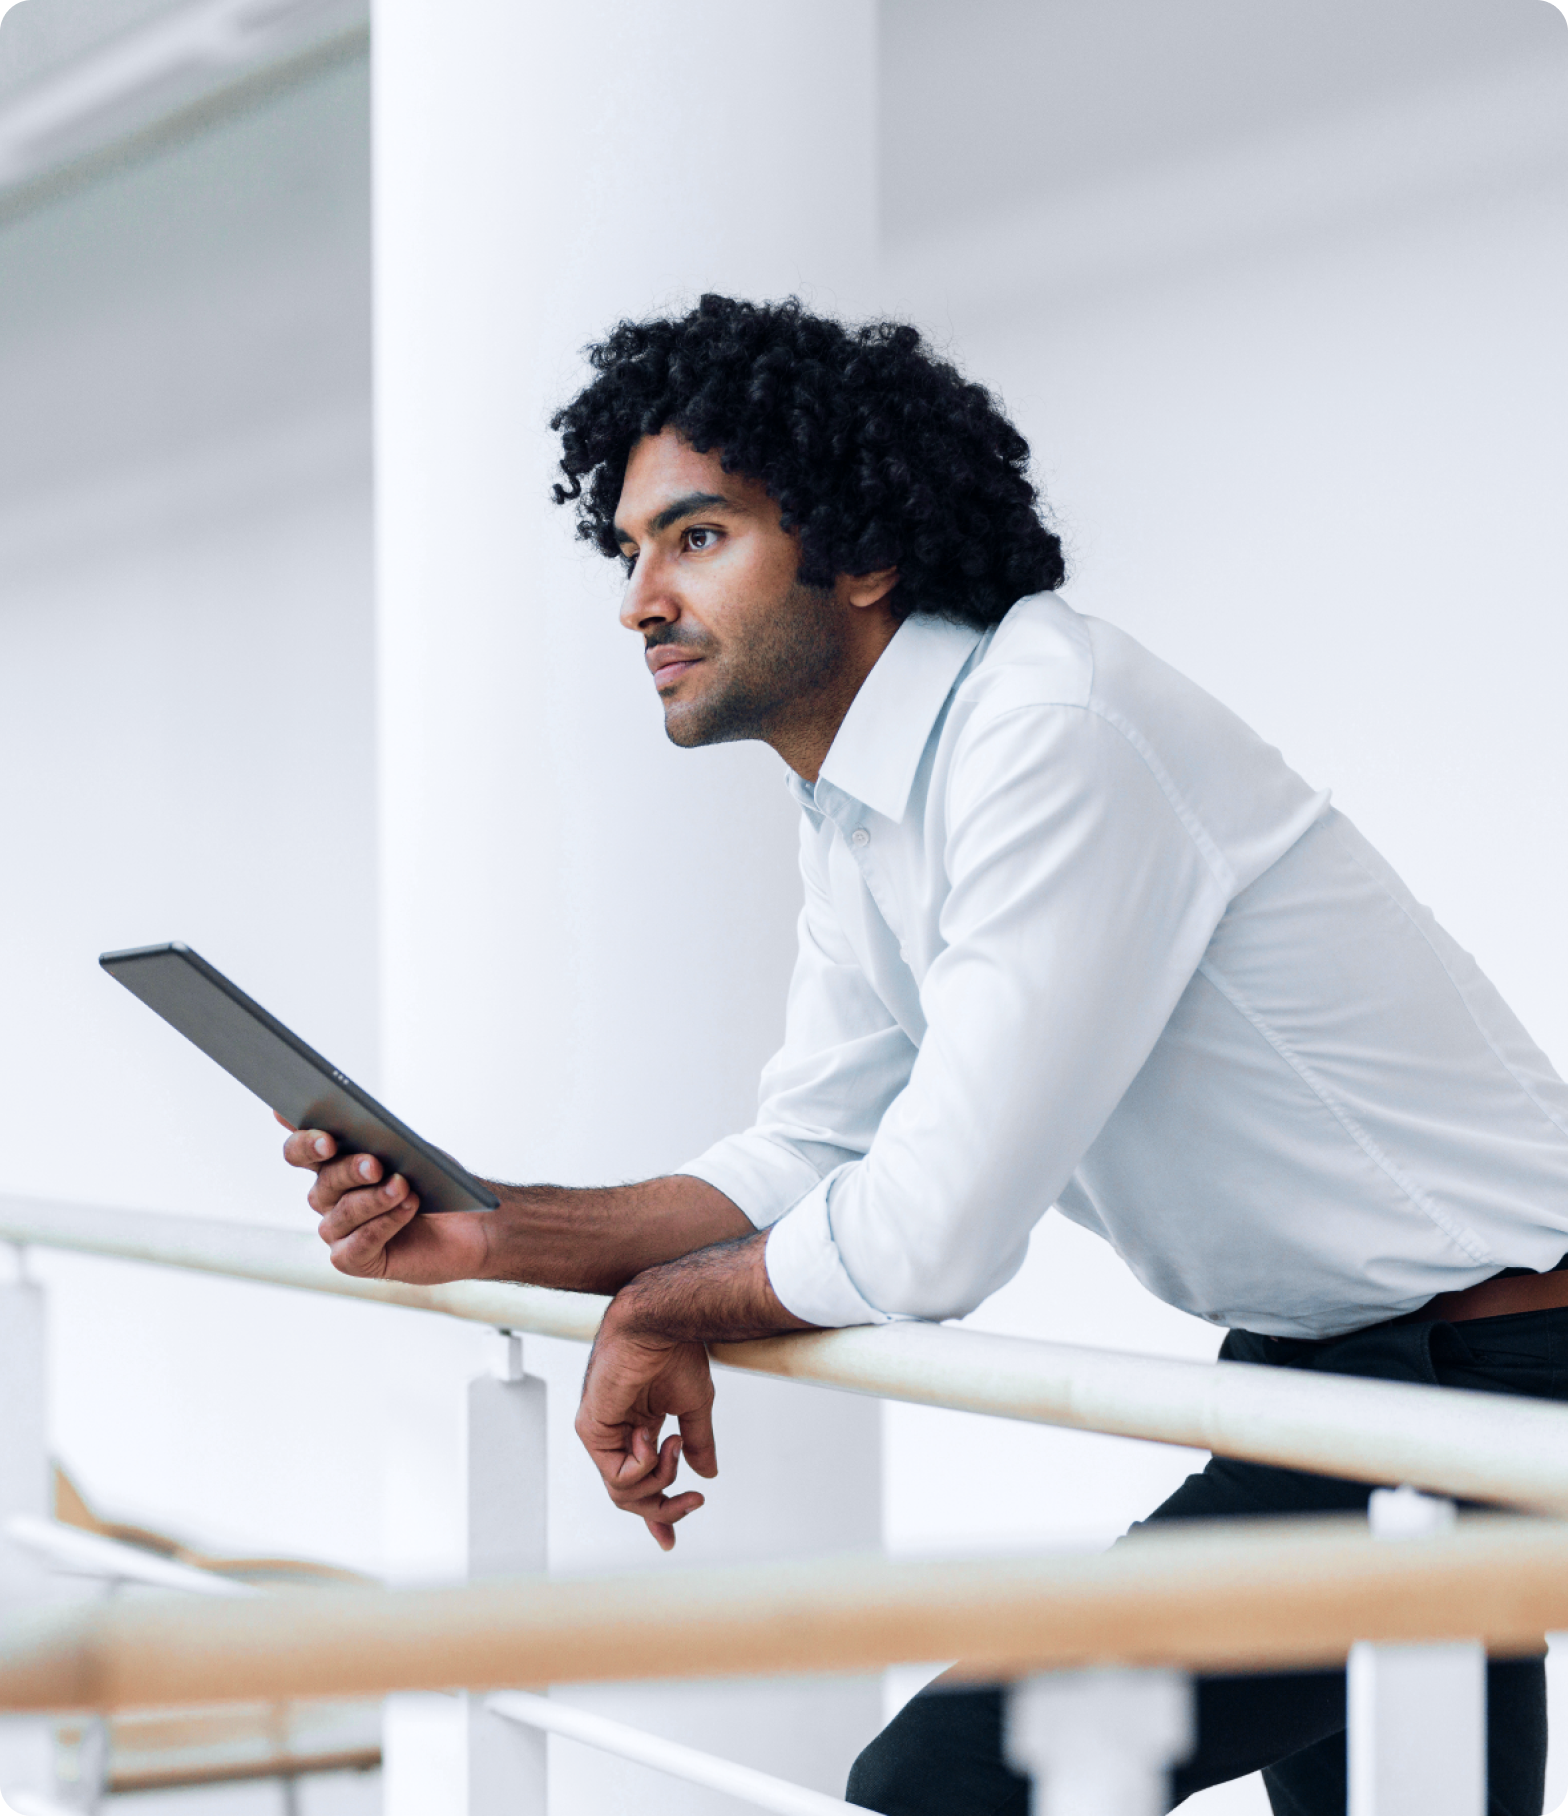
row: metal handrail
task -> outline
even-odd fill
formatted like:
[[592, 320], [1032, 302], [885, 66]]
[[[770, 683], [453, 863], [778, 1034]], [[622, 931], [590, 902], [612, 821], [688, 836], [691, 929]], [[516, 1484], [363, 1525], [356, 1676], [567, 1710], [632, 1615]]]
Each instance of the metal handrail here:
[[[721, 1366], [907, 1402], [1194, 1447], [1222, 1455], [1377, 1483], [1406, 1482], [1446, 1496], [1568, 1515], [1568, 1408], [1519, 1397], [1339, 1377], [1234, 1363], [1202, 1363], [1105, 1351], [914, 1322], [711, 1346]], [[266, 1227], [5, 1196], [0, 1199], [0, 1241], [52, 1247], [424, 1310], [516, 1331], [591, 1342], [608, 1301], [599, 1296], [483, 1281], [427, 1288], [352, 1278], [334, 1270], [315, 1235]]]
[[839, 1816], [854, 1809], [844, 1801], [593, 1713], [522, 1691], [505, 1691], [486, 1697], [485, 1707], [506, 1719], [567, 1738], [750, 1803], [777, 1816]]
[[0, 1644], [0, 1707], [13, 1712], [182, 1708], [194, 1705], [462, 1688], [525, 1688], [557, 1683], [863, 1672], [894, 1664], [957, 1657], [970, 1678], [998, 1680], [1047, 1669], [1114, 1663], [1220, 1669], [1340, 1665], [1356, 1640], [1405, 1644], [1474, 1639], [1495, 1654], [1538, 1652], [1544, 1632], [1568, 1627], [1568, 1523], [1482, 1514], [1441, 1535], [1390, 1542], [1369, 1536], [1361, 1520], [1216, 1522], [1140, 1535], [1106, 1553], [970, 1562], [891, 1562], [875, 1557], [580, 1579], [523, 1576], [431, 1590], [315, 1589], [241, 1600], [153, 1601], [40, 1612], [9, 1624]]
[[257, 1595], [263, 1592], [249, 1583], [161, 1556], [141, 1547], [49, 1519], [19, 1513], [6, 1520], [0, 1532], [51, 1568], [63, 1574], [83, 1576], [113, 1583], [231, 1598]]

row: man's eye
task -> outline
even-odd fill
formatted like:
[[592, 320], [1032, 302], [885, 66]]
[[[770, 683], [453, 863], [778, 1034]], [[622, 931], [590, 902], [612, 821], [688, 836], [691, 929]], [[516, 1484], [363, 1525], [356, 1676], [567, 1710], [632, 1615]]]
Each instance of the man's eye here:
[[694, 551], [701, 551], [713, 547], [718, 539], [718, 532], [710, 528], [690, 528], [685, 533], [686, 546]]

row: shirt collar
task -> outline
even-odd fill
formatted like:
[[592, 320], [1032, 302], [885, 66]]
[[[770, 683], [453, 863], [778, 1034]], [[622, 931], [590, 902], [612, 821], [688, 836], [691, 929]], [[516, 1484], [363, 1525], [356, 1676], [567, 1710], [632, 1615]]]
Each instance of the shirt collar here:
[[[821, 779], [891, 821], [901, 820], [931, 731], [960, 673], [984, 633], [975, 628], [917, 612], [904, 620], [863, 682], [837, 732], [821, 770]], [[815, 795], [803, 785], [799, 793]]]

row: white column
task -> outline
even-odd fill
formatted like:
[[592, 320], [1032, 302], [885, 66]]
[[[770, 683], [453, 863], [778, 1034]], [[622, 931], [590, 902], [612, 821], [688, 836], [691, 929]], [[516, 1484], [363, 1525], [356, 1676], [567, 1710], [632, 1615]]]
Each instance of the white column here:
[[1167, 1808], [1170, 1770], [1189, 1755], [1194, 1741], [1194, 1700], [1190, 1680], [1180, 1672], [1107, 1668], [1036, 1676], [1013, 1687], [1007, 1698], [1006, 1749], [1010, 1765], [1034, 1779], [1033, 1816], [1159, 1816]]
[[[1486, 1809], [1486, 1658], [1480, 1643], [1462, 1642], [1428, 1645], [1377, 1645], [1361, 1642], [1350, 1650], [1347, 1685], [1349, 1816], [1483, 1816]], [[1454, 1503], [1403, 1489], [1374, 1491], [1368, 1513], [1374, 1536], [1395, 1540], [1425, 1536], [1451, 1528], [1455, 1517]]]
[[[560, 8], [481, 0], [449, 7], [377, 0], [374, 31], [377, 439], [384, 1093], [400, 1114], [476, 1168], [504, 1177], [596, 1182], [667, 1170], [751, 1116], [757, 1068], [778, 1039], [798, 901], [793, 818], [774, 757], [752, 745], [682, 753], [668, 745], [635, 641], [617, 624], [618, 571], [574, 540], [571, 515], [548, 502], [555, 448], [545, 420], [582, 382], [578, 350], [622, 316], [683, 307], [704, 289], [804, 299], [849, 314], [868, 307], [874, 248], [875, 13], [871, 0], [639, 0]], [[721, 1475], [669, 1558], [607, 1500], [569, 1432], [583, 1357], [565, 1346], [530, 1345], [531, 1366], [552, 1382], [552, 1561], [558, 1567], [668, 1569], [695, 1562], [873, 1548], [881, 1541], [878, 1405], [765, 1382], [721, 1380], [717, 1410]], [[838, 1792], [849, 1760], [880, 1721], [874, 1686], [594, 1691], [596, 1709]], [[565, 1750], [573, 1808], [612, 1807], [628, 1772]], [[391, 1529], [424, 1530], [408, 1503], [442, 1491], [425, 1468], [398, 1468]], [[393, 1444], [435, 1455], [434, 1392], [425, 1411], [410, 1407]], [[711, 1808], [648, 1777], [647, 1813]], [[461, 1385], [457, 1356], [442, 1352], [438, 1372]]]

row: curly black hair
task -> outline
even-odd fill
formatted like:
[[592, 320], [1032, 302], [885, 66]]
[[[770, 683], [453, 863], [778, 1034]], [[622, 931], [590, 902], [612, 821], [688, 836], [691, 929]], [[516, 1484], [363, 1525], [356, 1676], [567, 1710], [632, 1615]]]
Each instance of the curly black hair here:
[[1056, 588], [1065, 576], [1061, 542], [1044, 523], [1028, 472], [1029, 446], [989, 393], [931, 352], [914, 326], [884, 321], [852, 326], [806, 312], [797, 299], [762, 304], [711, 294], [681, 318], [623, 322], [586, 353], [598, 376], [550, 419], [563, 444], [555, 502], [578, 501], [578, 533], [608, 555], [620, 555], [612, 524], [629, 456], [637, 440], [673, 426], [700, 452], [719, 449], [724, 468], [759, 481], [780, 506], [783, 527], [800, 532], [799, 581], [825, 587], [840, 573], [861, 574], [896, 565], [900, 576], [890, 602], [900, 617], [920, 611], [985, 627], [997, 622], [1019, 597]]

